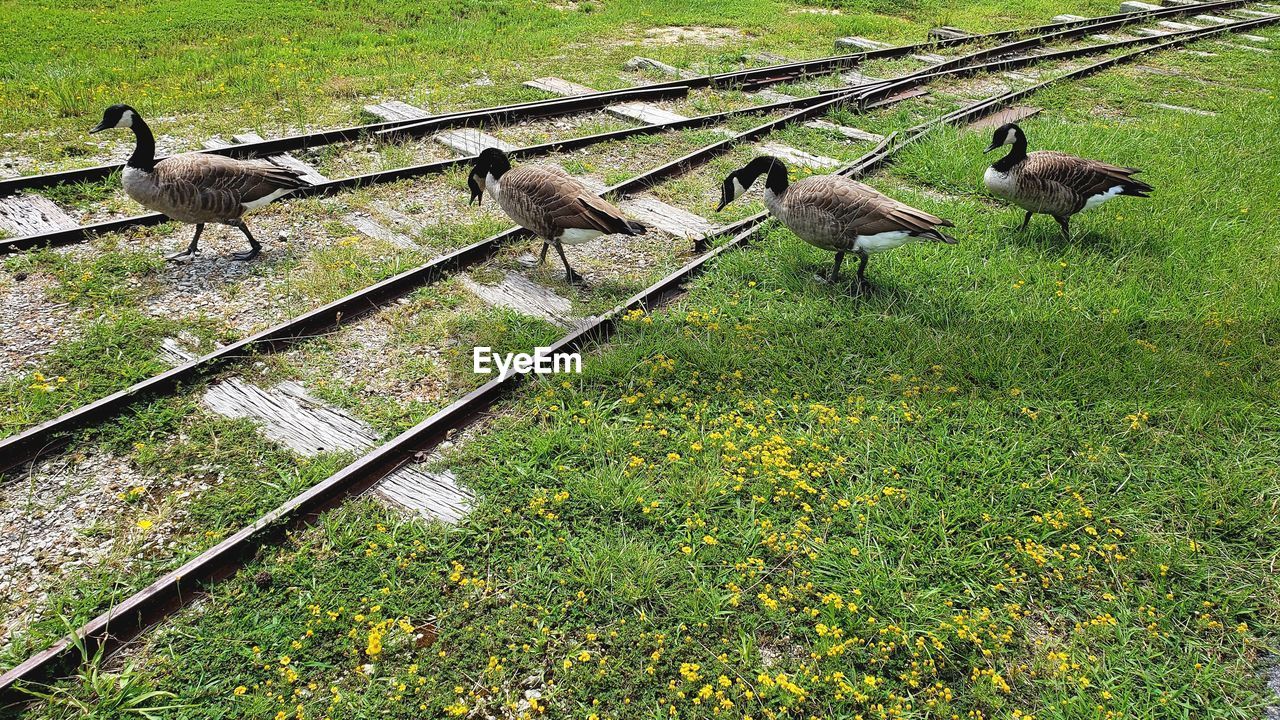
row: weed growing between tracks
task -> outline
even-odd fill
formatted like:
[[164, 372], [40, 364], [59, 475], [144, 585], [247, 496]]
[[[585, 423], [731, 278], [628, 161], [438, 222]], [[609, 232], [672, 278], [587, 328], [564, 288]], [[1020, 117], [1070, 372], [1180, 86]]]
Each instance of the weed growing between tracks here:
[[[932, 25], [961, 24], [973, 33], [1029, 25], [1063, 11], [1096, 16], [1115, 11], [1111, 0], [1080, 0], [1067, 5], [1043, 0], [1014, 4], [928, 0], [829, 15], [790, 13], [804, 4], [715, 0], [688, 5], [657, 2], [470, 2], [459, 5], [361, 1], [334, 6], [287, 0], [236, 4], [233, 11], [190, 0], [173, 0], [157, 6], [120, 8], [12, 2], [5, 13], [22, 32], [5, 38], [5, 85], [0, 90], [0, 120], [9, 132], [23, 131], [22, 139], [0, 139], [0, 151], [14, 151], [20, 162], [45, 170], [82, 164], [85, 155], [101, 152], [84, 134], [108, 104], [129, 101], [147, 117], [179, 116], [162, 131], [194, 147], [209, 134], [230, 134], [252, 129], [269, 136], [291, 128], [366, 120], [359, 107], [383, 95], [432, 108], [480, 107], [542, 97], [520, 83], [551, 73], [606, 90], [628, 84], [617, 71], [631, 55], [649, 55], [673, 64], [723, 69], [736, 68], [745, 49], [808, 57], [829, 53], [834, 36], [863, 33], [886, 42], [917, 42]], [[665, 43], [650, 39], [643, 30], [668, 25], [727, 27], [741, 32], [718, 44], [690, 41]]]
[[[869, 272], [879, 291], [862, 299], [810, 279], [831, 258], [774, 228], [751, 251], [727, 256], [671, 310], [631, 316], [612, 346], [586, 359], [584, 376], [537, 381], [449, 464], [485, 501], [456, 529], [408, 521], [368, 502], [352, 504], [263, 558], [151, 639], [142, 655], [154, 684], [194, 704], [190, 717], [548, 716], [601, 717], [1258, 717], [1265, 702], [1256, 666], [1280, 636], [1270, 562], [1277, 552], [1277, 417], [1275, 187], [1267, 138], [1277, 137], [1276, 70], [1238, 52], [1216, 47], [1212, 65], [1173, 53], [1149, 61], [1185, 73], [1178, 77], [1119, 70], [1036, 96], [1049, 111], [1025, 125], [1032, 143], [1140, 166], [1157, 191], [1150, 200], [1119, 200], [1078, 219], [1071, 242], [1041, 218], [1018, 234], [1019, 212], [987, 201], [977, 189], [987, 135], [945, 131], [904, 155], [885, 179], [906, 199], [957, 222], [960, 246], [911, 248], [873, 261]], [[1214, 109], [1218, 117], [1174, 114], [1145, 104], [1154, 100]]]

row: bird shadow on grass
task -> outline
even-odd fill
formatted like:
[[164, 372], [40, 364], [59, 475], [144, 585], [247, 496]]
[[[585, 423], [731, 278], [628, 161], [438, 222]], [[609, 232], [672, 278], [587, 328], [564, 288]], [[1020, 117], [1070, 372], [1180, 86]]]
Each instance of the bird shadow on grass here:
[[1049, 221], [1038, 225], [1038, 215], [1026, 230], [1019, 230], [1019, 223], [999, 226], [998, 235], [1013, 244], [1043, 252], [1061, 251], [1070, 248], [1100, 255], [1112, 260], [1131, 255], [1156, 256], [1164, 254], [1163, 248], [1146, 235], [1127, 234], [1119, 231], [1103, 232], [1076, 226], [1072, 227], [1070, 238], [1064, 237], [1056, 223]]
[[[860, 282], [857, 278], [855, 272], [844, 267], [835, 282], [827, 280], [831, 267], [831, 263], [798, 262], [793, 268], [797, 281], [807, 293], [821, 293], [879, 307], [902, 305], [910, 300], [910, 292], [887, 277], [873, 277], [869, 269], [866, 281]], [[856, 257], [854, 263], [856, 269]]]

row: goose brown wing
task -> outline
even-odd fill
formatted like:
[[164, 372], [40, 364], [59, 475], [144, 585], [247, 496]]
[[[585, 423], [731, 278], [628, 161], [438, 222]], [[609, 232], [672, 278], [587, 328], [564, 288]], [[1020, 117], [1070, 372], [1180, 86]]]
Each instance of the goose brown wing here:
[[531, 165], [509, 170], [502, 178], [502, 193], [518, 212], [536, 223], [537, 227], [530, 227], [541, 235], [553, 237], [564, 229], [579, 229], [594, 230], [607, 234], [632, 232], [638, 224], [629, 222], [618, 208], [587, 190], [581, 183], [560, 169]]
[[867, 236], [888, 232], [904, 232], [940, 239], [947, 239], [935, 228], [953, 226], [951, 222], [899, 202], [862, 183], [838, 176], [825, 176], [801, 181], [788, 191], [788, 196], [795, 191], [801, 191], [796, 201], [810, 205], [830, 215], [840, 236], [851, 240], [858, 235]]
[[210, 219], [226, 219], [239, 216], [243, 210], [242, 205], [262, 199], [281, 190], [307, 187], [298, 172], [284, 168], [263, 160], [239, 160], [218, 155], [200, 154], [185, 154], [171, 157], [156, 164], [154, 174], [157, 185], [163, 188], [172, 203], [210, 216]]
[[1152, 187], [1132, 177], [1139, 170], [1122, 167], [1053, 151], [1039, 151], [1028, 155], [1023, 169], [1020, 174], [1028, 181], [1035, 183], [1037, 191], [1056, 198], [1070, 199], [1071, 211], [1079, 210], [1089, 198], [1106, 192], [1112, 188], [1120, 186], [1123, 194], [1144, 196]]

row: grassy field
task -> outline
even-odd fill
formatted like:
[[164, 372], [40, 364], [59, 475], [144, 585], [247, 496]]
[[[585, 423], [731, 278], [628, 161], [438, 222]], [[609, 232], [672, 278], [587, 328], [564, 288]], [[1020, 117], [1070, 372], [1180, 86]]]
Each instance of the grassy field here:
[[[586, 357], [584, 375], [534, 382], [447, 462], [482, 501], [460, 527], [420, 524], [370, 502], [353, 503], [265, 554], [206, 601], [149, 637], [105, 688], [66, 682], [63, 697], [31, 712], [40, 717], [126, 717], [103, 700], [122, 689], [172, 691], [164, 718], [542, 717], [609, 718], [1259, 718], [1268, 699], [1261, 675], [1280, 639], [1276, 460], [1280, 453], [1276, 152], [1280, 151], [1280, 63], [1206, 42], [1215, 58], [1169, 53], [1034, 97], [1045, 112], [1025, 125], [1032, 144], [1143, 167], [1154, 197], [1118, 200], [1078, 219], [1070, 242], [1044, 217], [1019, 234], [1020, 213], [991, 201], [979, 188], [987, 135], [948, 130], [909, 150], [871, 184], [956, 222], [959, 246], [916, 247], [871, 261], [872, 295], [812, 281], [831, 258], [774, 226], [748, 251], [727, 256], [674, 308], [630, 318], [613, 344]], [[931, 23], [982, 29], [1037, 22], [1056, 12], [1107, 13], [1104, 6], [882, 5], [841, 15], [788, 15], [783, 4], [701, 3], [673, 10], [659, 4], [583, 3], [568, 13], [536, 4], [486, 3], [441, 10], [358, 4], [230, 6], [235, 12], [192, 6], [116, 6], [100, 11], [9, 2], [9, 15], [40, 18], [29, 38], [7, 38], [7, 79], [69, 67], [103, 85], [145, 87], [146, 101], [199, 131], [258, 126], [270, 84], [268, 58], [309, 47], [303, 67], [281, 73], [281, 97], [300, 124], [336, 120], [341, 101], [310, 84], [345, 78], [357, 94], [414, 88], [465, 106], [518, 97], [518, 81], [542, 73], [607, 81], [616, 63], [582, 56], [587, 31], [621, 42], [656, 24], [739, 26], [753, 35], [720, 50], [647, 46], [644, 53], [687, 64], [721, 62], [747, 44], [797, 56], [821, 54], [835, 33], [913, 40]], [[226, 467], [226, 485], [192, 504], [204, 528], [231, 529], [342, 464], [342, 456], [301, 463], [240, 424], [198, 418], [188, 397], [158, 404], [107, 430], [102, 440], [153, 478]], [[32, 258], [58, 277], [62, 300], [92, 308], [102, 326], [51, 356], [46, 374], [72, 367], [90, 395], [158, 367], [145, 349], [176, 330], [172, 322], [105, 310], [131, 301], [127, 278], [146, 272], [154, 257]], [[65, 115], [29, 81], [6, 83], [8, 122], [59, 138], [18, 148], [57, 163], [57, 144], [97, 118], [97, 95]], [[451, 287], [416, 293], [411, 309], [431, 308], [434, 325], [407, 311], [392, 322], [408, 348], [439, 332], [465, 338], [509, 330], [513, 347], [551, 336], [498, 314], [450, 326]], [[103, 576], [54, 598], [60, 611], [78, 620], [108, 599], [113, 578]], [[388, 432], [420, 415], [332, 391]], [[356, 284], [386, 269], [333, 248]], [[213, 65], [218, 32], [252, 62]], [[52, 410], [14, 401], [10, 419], [21, 425]], [[46, 622], [4, 661], [58, 632]], [[225, 75], [239, 75], [223, 96], [196, 89]], [[887, 130], [911, 120], [909, 107], [876, 119]], [[1206, 109], [1216, 117], [1170, 112], [1152, 101]], [[484, 68], [495, 86], [453, 87]], [[290, 43], [259, 45], [265, 20]], [[198, 322], [188, 328], [210, 341], [226, 329]], [[270, 360], [261, 375], [288, 374], [292, 361]], [[511, 42], [480, 41], [498, 27]], [[732, 212], [757, 209], [754, 193]], [[413, 68], [431, 57], [432, 79]]]
[[[694, 69], [735, 66], [743, 50], [763, 50], [803, 57], [828, 54], [833, 36], [862, 33], [886, 41], [921, 41], [929, 26], [958, 23], [975, 32], [1035, 24], [1067, 9], [1089, 15], [1115, 11], [1107, 0], [1076, 0], [1068, 6], [1046, 0], [1014, 4], [971, 0], [957, 4], [928, 0], [877, 2], [829, 15], [790, 12], [812, 6], [770, 1], [699, 0], [691, 3], [511, 0], [423, 3], [347, 0], [313, 3], [290, 0], [210, 2], [166, 0], [160, 3], [2, 0], [0, 10], [21, 32], [0, 37], [0, 120], [7, 132], [28, 131], [0, 138], [0, 150], [34, 159], [40, 170], [76, 166], [98, 150], [85, 133], [108, 104], [127, 101], [146, 115], [173, 119], [163, 132], [196, 145], [209, 134], [255, 130], [268, 137], [297, 127], [367, 120], [359, 108], [380, 93], [438, 111], [542, 97], [520, 85], [542, 67], [605, 90], [629, 84], [617, 71], [629, 56], [643, 54]], [[715, 44], [651, 42], [645, 30], [678, 25], [733, 28], [741, 34]]]

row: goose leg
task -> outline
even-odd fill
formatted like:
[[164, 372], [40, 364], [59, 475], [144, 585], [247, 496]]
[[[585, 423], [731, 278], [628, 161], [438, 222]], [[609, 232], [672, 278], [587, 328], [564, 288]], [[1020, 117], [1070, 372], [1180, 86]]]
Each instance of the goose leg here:
[[549, 243], [544, 241], [542, 247], [537, 264], [540, 266], [545, 263], [546, 258], [549, 247]]
[[198, 242], [204, 227], [204, 223], [199, 223], [195, 225], [194, 234], [187, 248], [183, 251], [169, 255], [166, 259], [179, 262], [191, 259], [198, 250]]
[[871, 286], [870, 282], [866, 279], [865, 272], [868, 263], [869, 257], [868, 253], [860, 251], [856, 251], [859, 258], [859, 266], [856, 274], [857, 282], [857, 291], [859, 294], [864, 293], [870, 290]]
[[228, 224], [240, 230], [248, 240], [250, 244], [250, 250], [245, 252], [232, 254], [232, 260], [244, 261], [253, 260], [260, 252], [261, 246], [252, 235], [243, 220], [238, 219]]
[[562, 243], [556, 241], [555, 247], [564, 265], [566, 272], [566, 282], [572, 285], [584, 285], [585, 281], [583, 277], [574, 271], [570, 266], [564, 251]]
[[1054, 216], [1062, 230], [1064, 240], [1070, 240], [1069, 217], [1067, 216]]
[[1027, 211], [1025, 215], [1024, 220], [1020, 226], [1019, 231], [1025, 231], [1027, 228], [1032, 218], [1033, 212]]
[[818, 279], [834, 284], [838, 279], [839, 271], [845, 256], [845, 252], [841, 251], [837, 251], [834, 260], [833, 266], [829, 274], [824, 278], [820, 275]]

